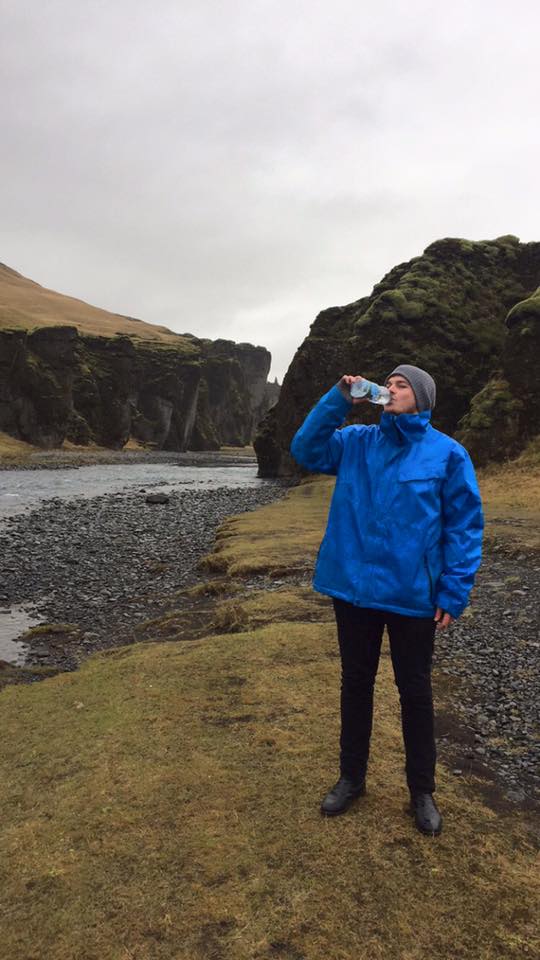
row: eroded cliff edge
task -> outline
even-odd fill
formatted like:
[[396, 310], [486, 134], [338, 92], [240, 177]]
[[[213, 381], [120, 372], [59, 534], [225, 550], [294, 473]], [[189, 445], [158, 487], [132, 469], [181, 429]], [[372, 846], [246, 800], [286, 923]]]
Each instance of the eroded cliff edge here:
[[43, 448], [58, 447], [66, 440], [79, 444], [93, 443], [119, 449], [131, 438], [156, 448], [182, 451], [217, 449], [221, 446], [250, 444], [261, 419], [278, 397], [279, 385], [267, 381], [272, 356], [265, 347], [219, 339], [214, 341], [172, 331], [105, 311], [42, 287], [0, 264], [0, 431]]
[[59, 447], [65, 439], [78, 444], [94, 443], [118, 449], [132, 438], [160, 449], [181, 450], [218, 449], [222, 444], [244, 445], [252, 442], [257, 425], [272, 400], [267, 390], [267, 377], [272, 357], [266, 348], [222, 340], [212, 341], [184, 338], [180, 345], [136, 340], [125, 336], [105, 337], [80, 334], [74, 326], [47, 326], [31, 330], [11, 329], [0, 330], [0, 431], [44, 448]]
[[[374, 288], [372, 294], [346, 306], [327, 309], [318, 315], [288, 369], [277, 404], [266, 414], [255, 442], [260, 476], [289, 475], [300, 470], [289, 454], [290, 440], [312, 406], [344, 373], [359, 373], [380, 383], [399, 362], [410, 362], [430, 371], [438, 383], [438, 398], [432, 421], [434, 426], [456, 437], [467, 446], [477, 464], [513, 456], [540, 432], [540, 383], [536, 369], [540, 352], [540, 242], [522, 243], [512, 235], [478, 243], [449, 237], [431, 244], [423, 254], [393, 268]], [[367, 404], [355, 409], [348, 422], [376, 422], [381, 411]]]

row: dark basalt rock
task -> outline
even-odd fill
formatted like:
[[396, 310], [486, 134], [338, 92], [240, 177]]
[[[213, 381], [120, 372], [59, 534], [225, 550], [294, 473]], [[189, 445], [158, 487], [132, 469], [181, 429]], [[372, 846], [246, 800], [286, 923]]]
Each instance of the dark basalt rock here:
[[[522, 243], [514, 236], [505, 236], [492, 241], [473, 242], [450, 238], [432, 243], [422, 255], [393, 268], [373, 290], [372, 294], [344, 307], [334, 307], [319, 314], [289, 367], [277, 402], [264, 419], [254, 443], [258, 459], [260, 476], [290, 475], [300, 471], [288, 452], [292, 437], [313, 405], [345, 373], [358, 373], [380, 383], [398, 363], [409, 362], [429, 370], [438, 382], [438, 398], [432, 421], [434, 426], [452, 435], [459, 426], [459, 437], [473, 448], [477, 461], [514, 455], [540, 430], [536, 361], [539, 345], [539, 315], [537, 287], [540, 281], [540, 243]], [[348, 422], [377, 422], [381, 410], [364, 404], [352, 412]], [[489, 435], [495, 422], [499, 425], [494, 436]], [[523, 402], [525, 393], [531, 402]]]
[[176, 343], [142, 340], [124, 334], [111, 337], [80, 334], [75, 326], [48, 326], [29, 331], [18, 329], [0, 330], [0, 430], [43, 448], [59, 447], [65, 439], [77, 444], [93, 443], [120, 450], [130, 437], [161, 450], [213, 450], [224, 444], [243, 445], [250, 444], [259, 422], [275, 398], [277, 384], [266, 384], [272, 356], [265, 348], [222, 340], [213, 342], [185, 335]]
[[478, 465], [483, 465], [489, 461], [501, 461], [519, 453], [527, 443], [540, 434], [540, 379], [538, 375], [538, 359], [540, 355], [540, 287], [532, 296], [516, 304], [510, 311], [506, 319], [507, 334], [499, 371], [493, 375], [482, 390], [472, 398], [470, 410], [459, 423], [456, 438], [466, 446]]

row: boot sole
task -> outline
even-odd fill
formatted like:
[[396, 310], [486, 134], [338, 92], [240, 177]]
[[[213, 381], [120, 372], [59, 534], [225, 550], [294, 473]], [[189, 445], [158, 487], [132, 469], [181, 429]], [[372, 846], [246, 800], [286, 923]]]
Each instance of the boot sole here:
[[442, 825], [436, 830], [425, 829], [419, 825], [415, 821], [415, 825], [418, 831], [422, 833], [422, 835], [436, 837], [434, 836], [439, 836], [442, 832]]
[[321, 804], [320, 810], [321, 814], [325, 816], [337, 816], [345, 813], [358, 798], [366, 794], [366, 788], [364, 787], [359, 791], [354, 793], [350, 800], [346, 804], [346, 805], [336, 810], [331, 811], [324, 809]]

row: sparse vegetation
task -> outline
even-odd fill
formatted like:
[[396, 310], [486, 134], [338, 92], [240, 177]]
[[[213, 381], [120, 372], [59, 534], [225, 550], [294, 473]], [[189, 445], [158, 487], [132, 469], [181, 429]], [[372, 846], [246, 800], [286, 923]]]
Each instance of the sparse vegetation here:
[[80, 631], [77, 625], [69, 623], [45, 623], [28, 629], [20, 638], [22, 640], [28, 640], [32, 638], [50, 635], [65, 635]]

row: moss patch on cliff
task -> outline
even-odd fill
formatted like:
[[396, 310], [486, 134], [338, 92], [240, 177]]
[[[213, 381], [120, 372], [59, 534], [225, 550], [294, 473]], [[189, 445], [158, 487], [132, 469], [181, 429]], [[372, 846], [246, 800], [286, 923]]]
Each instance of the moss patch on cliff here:
[[499, 460], [510, 459], [519, 450], [522, 443], [519, 427], [520, 415], [523, 409], [523, 402], [513, 396], [508, 381], [499, 376], [491, 379], [481, 391], [473, 397], [469, 411], [459, 423], [455, 436], [458, 441], [463, 444], [471, 455], [476, 465], [481, 466], [486, 464], [491, 460]]

